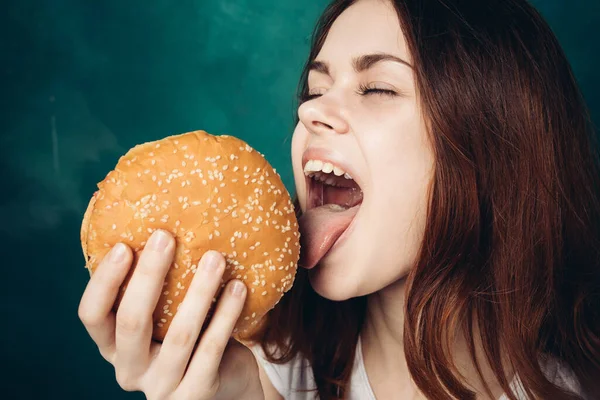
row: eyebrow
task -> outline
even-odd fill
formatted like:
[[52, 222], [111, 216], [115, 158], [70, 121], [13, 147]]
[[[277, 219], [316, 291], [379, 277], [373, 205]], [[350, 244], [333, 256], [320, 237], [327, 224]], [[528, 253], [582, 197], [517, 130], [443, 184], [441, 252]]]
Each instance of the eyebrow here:
[[[413, 68], [409, 63], [402, 59], [393, 55], [385, 53], [375, 53], [373, 54], [367, 54], [354, 58], [352, 64], [355, 72], [358, 73], [368, 70], [378, 63], [385, 61], [390, 61], [402, 64], [412, 69]], [[318, 61], [314, 60], [309, 66], [309, 71], [315, 71], [323, 74], [330, 75], [330, 68], [328, 63], [323, 61]]]

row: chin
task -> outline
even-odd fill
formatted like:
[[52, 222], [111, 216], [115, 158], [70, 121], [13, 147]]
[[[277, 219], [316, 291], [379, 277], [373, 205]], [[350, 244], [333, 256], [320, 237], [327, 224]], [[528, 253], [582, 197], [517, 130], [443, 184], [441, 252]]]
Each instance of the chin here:
[[357, 281], [351, 282], [347, 282], [348, 279], [348, 275], [341, 277], [332, 273], [330, 268], [324, 263], [316, 266], [311, 270], [310, 270], [308, 275], [310, 283], [315, 292], [326, 299], [333, 301], [342, 301], [357, 297], [357, 291], [355, 286], [348, 286], [351, 285], [355, 285]]
[[[406, 262], [399, 266], [397, 261], [401, 259], [398, 254], [390, 254], [378, 259], [377, 254], [381, 255], [382, 248], [374, 254], [368, 254], [367, 248], [354, 244], [351, 237], [341, 246], [325, 256], [316, 266], [308, 271], [308, 278], [313, 290], [321, 296], [332, 301], [342, 301], [357, 297], [366, 296], [386, 289], [395, 287], [399, 284], [404, 285], [407, 276], [411, 269], [411, 263]], [[358, 248], [358, 252], [353, 250]]]
[[317, 294], [332, 301], [343, 301], [355, 297], [361, 296], [369, 293], [369, 290], [365, 291], [365, 286], [370, 286], [369, 282], [365, 282], [366, 277], [364, 271], [368, 270], [368, 266], [364, 265], [361, 259], [354, 254], [350, 240], [328, 254], [313, 268], [308, 271], [309, 282]]

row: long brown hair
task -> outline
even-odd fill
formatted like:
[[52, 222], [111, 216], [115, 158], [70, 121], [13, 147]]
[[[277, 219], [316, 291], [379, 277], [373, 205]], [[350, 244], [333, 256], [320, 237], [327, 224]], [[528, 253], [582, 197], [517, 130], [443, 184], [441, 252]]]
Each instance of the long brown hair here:
[[[514, 400], [502, 359], [517, 374], [530, 398], [578, 399], [554, 386], [543, 373], [538, 360], [544, 355], [551, 355], [572, 369], [582, 385], [592, 389], [600, 376], [600, 174], [598, 147], [588, 112], [568, 62], [554, 34], [538, 12], [524, 0], [397, 0], [393, 2], [414, 63], [416, 88], [428, 124], [436, 161], [425, 233], [418, 261], [408, 277], [404, 337], [407, 363], [413, 380], [429, 399], [474, 399], [475, 395], [461, 381], [444, 343], [450, 343], [453, 327], [463, 328], [474, 365], [480, 371], [474, 343], [481, 342], [485, 357], [506, 394]], [[262, 331], [255, 335], [272, 362], [283, 363], [300, 353], [311, 363], [320, 399], [343, 399], [347, 393], [358, 336], [365, 318], [366, 297], [336, 303], [320, 297], [312, 290], [305, 271], [299, 269], [294, 287], [269, 315]], [[325, 10], [316, 27], [307, 66], [315, 59], [334, 20], [356, 0], [336, 0]], [[303, 69], [299, 90], [299, 101], [306, 100], [308, 68]]]

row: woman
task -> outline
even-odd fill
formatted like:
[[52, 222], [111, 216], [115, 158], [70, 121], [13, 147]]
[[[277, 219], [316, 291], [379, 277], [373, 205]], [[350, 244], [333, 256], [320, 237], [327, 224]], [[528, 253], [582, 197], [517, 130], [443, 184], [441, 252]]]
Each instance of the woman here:
[[[292, 158], [303, 239], [302, 267], [293, 288], [271, 314], [248, 348], [228, 340], [244, 299], [245, 288], [225, 296], [196, 350], [193, 346], [201, 325], [183, 315], [204, 315], [223, 272], [224, 260], [214, 251], [204, 256], [200, 294], [186, 299], [162, 345], [150, 344], [151, 314], [173, 252], [174, 240], [166, 234], [155, 234], [135, 272], [127, 292], [151, 294], [142, 297], [126, 294], [116, 317], [109, 310], [132, 259], [130, 250], [118, 245], [92, 278], [80, 304], [80, 316], [104, 357], [115, 366], [118, 381], [125, 390], [141, 390], [151, 399], [311, 399], [556, 399], [597, 398], [600, 373], [600, 203], [597, 191], [600, 177], [597, 150], [586, 109], [566, 58], [547, 24], [525, 0], [334, 0], [318, 23], [308, 62], [301, 79], [299, 117], [292, 143]], [[326, 162], [344, 172], [358, 187], [340, 192], [318, 182]]]

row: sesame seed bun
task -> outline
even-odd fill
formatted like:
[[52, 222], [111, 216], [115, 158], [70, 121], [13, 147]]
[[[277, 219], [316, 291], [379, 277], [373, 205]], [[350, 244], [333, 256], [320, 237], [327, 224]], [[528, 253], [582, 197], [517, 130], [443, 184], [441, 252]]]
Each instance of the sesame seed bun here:
[[[226, 283], [235, 278], [243, 280], [248, 288], [247, 298], [233, 335], [241, 339], [252, 334], [262, 317], [276, 305], [293, 284], [299, 257], [299, 231], [292, 201], [280, 177], [263, 156], [240, 139], [230, 136], [214, 136], [202, 131], [195, 131], [136, 146], [121, 157], [116, 166], [98, 186], [84, 215], [81, 230], [81, 242], [87, 268], [92, 275], [99, 263], [114, 245], [121, 242], [131, 247], [134, 253], [133, 267], [126, 278], [115, 304], [117, 309], [141, 253], [152, 232], [158, 229], [169, 231], [175, 236], [177, 244], [175, 258], [167, 275], [163, 290], [153, 315], [154, 326], [153, 339], [162, 341], [181, 301], [184, 297], [201, 258], [207, 250], [217, 250], [225, 256], [227, 264], [217, 299]], [[211, 309], [207, 322], [215, 310]]]

